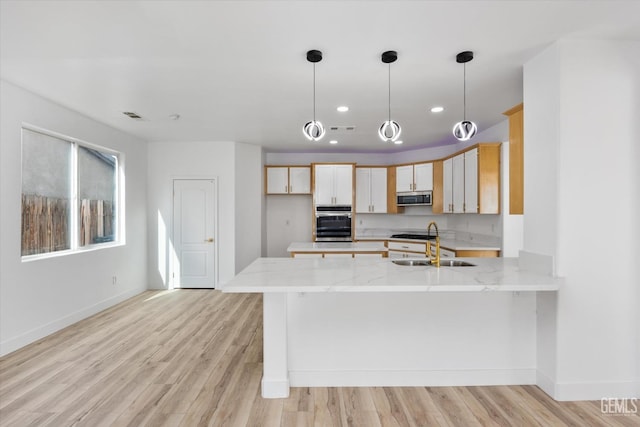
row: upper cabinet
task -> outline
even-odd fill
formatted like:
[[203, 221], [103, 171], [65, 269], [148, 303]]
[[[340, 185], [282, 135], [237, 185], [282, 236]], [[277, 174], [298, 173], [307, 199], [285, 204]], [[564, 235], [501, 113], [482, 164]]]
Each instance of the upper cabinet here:
[[266, 187], [266, 194], [311, 194], [310, 166], [265, 166], [266, 180], [265, 185]]
[[396, 192], [433, 191], [433, 163], [421, 163], [417, 164], [400, 166], [396, 166]]
[[471, 213], [494, 214], [500, 213], [500, 143], [482, 143], [442, 161], [442, 165], [437, 161], [436, 166], [438, 173], [441, 169], [443, 173], [435, 176], [433, 213]]
[[387, 167], [356, 167], [356, 213], [387, 213]]
[[314, 197], [315, 205], [352, 205], [353, 201], [353, 174], [354, 164], [314, 164]]
[[524, 210], [524, 175], [523, 171], [524, 167], [524, 157], [523, 116], [523, 105], [522, 103], [502, 113], [509, 117], [509, 214], [523, 214]]

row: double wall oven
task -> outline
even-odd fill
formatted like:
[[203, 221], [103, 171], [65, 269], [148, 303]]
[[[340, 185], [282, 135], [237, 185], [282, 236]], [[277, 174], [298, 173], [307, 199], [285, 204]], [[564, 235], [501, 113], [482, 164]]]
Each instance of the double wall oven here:
[[333, 205], [331, 206], [316, 206], [315, 217], [315, 241], [352, 241], [352, 205]]

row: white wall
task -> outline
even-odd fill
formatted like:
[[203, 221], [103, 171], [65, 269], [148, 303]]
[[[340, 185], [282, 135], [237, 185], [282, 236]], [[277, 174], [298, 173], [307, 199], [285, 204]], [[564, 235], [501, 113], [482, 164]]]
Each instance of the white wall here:
[[[147, 286], [146, 219], [146, 143], [1, 80], [0, 180], [1, 198], [0, 216], [0, 355], [6, 354], [145, 290]], [[21, 185], [21, 125], [24, 122], [124, 153], [126, 200], [126, 245], [21, 263], [20, 215]], [[117, 276], [117, 284], [112, 284], [113, 275]]]
[[235, 275], [235, 255], [236, 251], [235, 232], [235, 143], [231, 142], [160, 142], [149, 144], [148, 149], [148, 236], [149, 258], [148, 267], [149, 287], [163, 290], [170, 286], [170, 259], [173, 209], [172, 192], [174, 178], [213, 178], [217, 179], [218, 203], [218, 279], [221, 284]]
[[286, 249], [293, 242], [310, 242], [312, 238], [311, 232], [312, 228], [312, 195], [270, 195], [266, 197], [266, 231], [267, 249], [266, 256], [271, 257], [287, 257], [289, 255]]
[[545, 390], [560, 400], [592, 399], [638, 396], [639, 325], [638, 318], [638, 225], [638, 166], [636, 126], [640, 111], [640, 69], [638, 58], [630, 56], [628, 52], [640, 52], [640, 43], [575, 40], [562, 40], [525, 65], [524, 84], [525, 112], [525, 191], [524, 251], [555, 256], [555, 272], [566, 279], [556, 298], [538, 299], [539, 316], [549, 315], [550, 319], [539, 319], [538, 368], [546, 379]]
[[262, 240], [261, 224], [262, 220], [262, 155], [260, 147], [232, 142], [161, 142], [149, 144], [148, 165], [148, 207], [149, 283], [151, 288], [164, 289], [170, 286], [169, 277], [173, 207], [172, 202], [173, 180], [179, 178], [216, 178], [218, 187], [218, 286], [222, 285], [241, 269], [261, 254]]
[[264, 199], [262, 148], [258, 146], [240, 143], [235, 143], [235, 221], [235, 240], [236, 244], [235, 261], [235, 273], [239, 272], [257, 258], [261, 256], [262, 246], [263, 199]]

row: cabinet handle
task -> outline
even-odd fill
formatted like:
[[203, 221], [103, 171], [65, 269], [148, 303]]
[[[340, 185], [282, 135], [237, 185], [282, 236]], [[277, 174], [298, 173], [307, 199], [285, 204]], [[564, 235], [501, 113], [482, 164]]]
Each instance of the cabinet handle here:
[[285, 185], [285, 193], [289, 192], [288, 191], [288, 187], [289, 186]]

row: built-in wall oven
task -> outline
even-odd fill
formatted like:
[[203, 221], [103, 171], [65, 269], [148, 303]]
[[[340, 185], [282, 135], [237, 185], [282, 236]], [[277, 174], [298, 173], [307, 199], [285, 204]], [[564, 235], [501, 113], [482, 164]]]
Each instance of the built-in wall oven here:
[[332, 206], [316, 206], [316, 214], [315, 241], [352, 241], [352, 207], [348, 205]]

